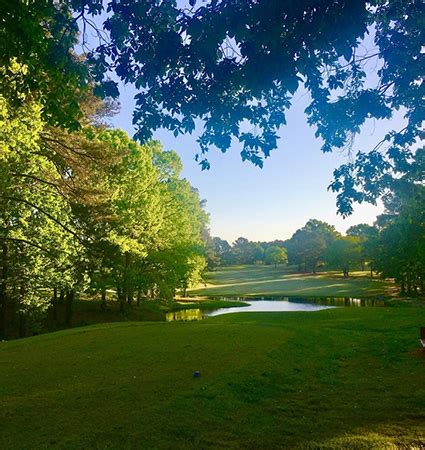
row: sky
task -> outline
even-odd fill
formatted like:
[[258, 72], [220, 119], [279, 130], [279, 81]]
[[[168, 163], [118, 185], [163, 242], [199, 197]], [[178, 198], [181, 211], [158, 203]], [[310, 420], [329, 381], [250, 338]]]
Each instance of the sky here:
[[[308, 94], [300, 89], [294, 95], [292, 108], [287, 112], [287, 125], [282, 127], [278, 147], [265, 162], [263, 169], [254, 166], [249, 162], [242, 162], [240, 155], [241, 145], [236, 141], [224, 155], [218, 149], [211, 149], [207, 156], [211, 166], [210, 170], [204, 172], [193, 158], [199, 149], [196, 140], [200, 132], [176, 137], [170, 132], [161, 129], [154, 133], [154, 138], [161, 141], [165, 149], [177, 151], [184, 165], [182, 176], [198, 189], [201, 198], [207, 200], [206, 209], [210, 216], [210, 231], [212, 236], [219, 236], [231, 243], [241, 236], [257, 241], [266, 241], [290, 238], [293, 233], [310, 219], [318, 219], [330, 223], [343, 233], [351, 226], [360, 223], [373, 224], [377, 216], [384, 211], [381, 202], [375, 206], [369, 204], [355, 205], [354, 213], [346, 219], [337, 214], [336, 195], [326, 189], [333, 178], [333, 170], [348, 161], [349, 155], [340, 151], [324, 154], [320, 150], [322, 142], [314, 136], [315, 129], [308, 126], [304, 112], [309, 100]], [[401, 128], [403, 122], [400, 115], [390, 121], [367, 121], [355, 142], [354, 149], [371, 150], [391, 128]], [[112, 125], [123, 129], [133, 136], [135, 131], [132, 122], [135, 90], [132, 86], [119, 84], [121, 111], [111, 119]], [[363, 43], [368, 47], [373, 44], [373, 30]], [[367, 68], [372, 81], [376, 76], [377, 66]], [[178, 1], [183, 4], [185, 0]]]
[[[242, 161], [240, 156], [241, 146], [236, 141], [224, 155], [218, 149], [211, 149], [208, 156], [211, 166], [211, 170], [203, 171], [193, 157], [199, 148], [197, 142], [197, 133], [175, 137], [171, 132], [160, 130], [154, 133], [154, 138], [161, 141], [165, 149], [176, 151], [182, 159], [184, 167], [182, 175], [199, 191], [201, 198], [207, 200], [206, 208], [210, 216], [210, 230], [212, 236], [218, 236], [231, 242], [242, 236], [254, 241], [267, 241], [288, 238], [311, 218], [325, 221], [335, 226], [338, 231], [345, 232], [347, 228], [358, 223], [373, 223], [378, 215], [383, 212], [382, 204], [375, 205], [366, 204], [356, 205], [353, 215], [345, 219], [337, 214], [336, 195], [326, 189], [333, 177], [333, 170], [349, 160], [349, 154], [340, 151], [324, 154], [320, 151], [321, 140], [314, 137], [315, 128], [308, 126], [304, 112], [309, 97], [299, 90], [294, 97], [293, 106], [287, 115], [287, 125], [281, 129], [278, 147], [265, 162], [263, 169]], [[133, 136], [132, 116], [135, 90], [130, 86], [121, 86], [121, 110], [111, 121], [114, 126], [121, 128]], [[388, 122], [374, 120], [366, 123], [355, 142], [355, 149], [371, 149], [390, 128]]]

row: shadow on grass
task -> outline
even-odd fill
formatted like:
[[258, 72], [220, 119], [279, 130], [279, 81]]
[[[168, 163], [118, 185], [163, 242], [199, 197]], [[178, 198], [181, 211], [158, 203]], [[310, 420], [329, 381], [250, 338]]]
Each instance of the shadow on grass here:
[[[0, 393], [4, 402], [0, 415], [1, 423], [0, 448], [178, 448], [363, 448], [385, 448], [383, 444], [410, 448], [423, 438], [425, 425], [423, 370], [423, 359], [417, 355], [419, 326], [425, 321], [425, 310], [415, 309], [330, 309], [315, 313], [286, 313], [239, 314], [223, 316], [197, 323], [156, 323], [111, 324], [57, 333], [0, 345], [0, 362], [5, 369], [0, 372]], [[201, 378], [193, 378], [193, 370], [201, 370]]]

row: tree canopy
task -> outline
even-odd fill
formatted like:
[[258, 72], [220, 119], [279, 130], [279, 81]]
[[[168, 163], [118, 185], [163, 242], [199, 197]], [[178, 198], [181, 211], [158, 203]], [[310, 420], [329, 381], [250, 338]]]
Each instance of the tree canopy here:
[[[392, 277], [400, 284], [402, 293], [424, 293], [425, 262], [425, 187], [421, 185], [413, 185], [400, 180], [391, 196], [385, 202], [386, 210], [384, 214], [378, 217], [377, 224], [378, 232], [376, 238], [369, 243], [369, 247], [372, 248], [372, 257], [375, 269], [385, 277]], [[422, 171], [424, 166], [422, 162]]]
[[[120, 130], [110, 129], [94, 120], [95, 112], [101, 114], [105, 107], [93, 97], [84, 104], [85, 118], [78, 130], [71, 131], [51, 125], [44, 118], [42, 101], [22, 88], [22, 81], [28, 72], [27, 67], [14, 60], [8, 67], [0, 67], [0, 82], [9, 96], [0, 95], [0, 245], [0, 336], [11, 336], [19, 327], [19, 334], [25, 335], [28, 321], [52, 307], [54, 317], [59, 298], [66, 303], [66, 324], [71, 323], [73, 299], [80, 292], [101, 293], [103, 301], [107, 289], [114, 289], [122, 310], [134, 301], [149, 298], [170, 301], [178, 289], [184, 289], [198, 282], [205, 268], [204, 247], [201, 234], [209, 221], [197, 191], [181, 175], [181, 162], [174, 152], [164, 151], [159, 142], [151, 141], [141, 146]], [[20, 99], [18, 105], [11, 101], [13, 97]]]
[[[352, 150], [353, 139], [367, 119], [390, 119], [395, 111], [402, 111], [406, 125], [390, 132], [372, 149], [359, 149], [353, 161], [337, 169], [331, 189], [338, 193], [338, 209], [344, 215], [352, 213], [352, 202], [373, 201], [386, 192], [393, 179], [408, 172], [415, 156], [414, 147], [424, 136], [422, 126], [424, 117], [422, 76], [425, 56], [421, 50], [424, 39], [424, 3], [420, 0], [339, 0], [286, 2], [270, 0], [249, 0], [129, 1], [69, 0], [60, 2], [20, 0], [4, 3], [0, 23], [0, 62], [6, 66], [12, 57], [29, 68], [23, 83], [25, 89], [38, 92], [43, 104], [43, 114], [50, 124], [77, 127], [81, 117], [80, 101], [90, 85], [102, 97], [118, 97], [118, 81], [133, 84], [138, 89], [133, 121], [137, 129], [136, 136], [141, 142], [147, 141], [156, 129], [162, 127], [179, 134], [193, 131], [197, 120], [203, 125], [197, 157], [203, 168], [209, 168], [207, 153], [212, 145], [225, 152], [235, 137], [242, 145], [241, 157], [259, 166], [277, 146], [278, 130], [286, 122], [285, 113], [291, 106], [294, 93], [301, 87], [308, 92], [310, 101], [305, 111], [309, 124], [315, 127], [324, 152], [344, 148]], [[376, 64], [374, 77], [367, 77], [367, 63]], [[95, 33], [95, 40], [87, 38]]]

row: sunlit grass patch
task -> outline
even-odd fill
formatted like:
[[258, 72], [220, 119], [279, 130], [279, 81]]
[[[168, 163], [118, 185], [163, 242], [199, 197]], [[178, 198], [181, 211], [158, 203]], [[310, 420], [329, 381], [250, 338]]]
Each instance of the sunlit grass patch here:
[[280, 266], [276, 269], [270, 266], [235, 266], [222, 268], [208, 274], [207, 279], [207, 285], [201, 285], [194, 289], [190, 290], [190, 295], [217, 296], [295, 296], [299, 295], [312, 296], [341, 296], [358, 297], [389, 296], [394, 286], [392, 282], [375, 278], [371, 279], [369, 272], [363, 272], [359, 271], [353, 272], [349, 278], [344, 278], [340, 272], [333, 271], [314, 274], [294, 273], [294, 267]]

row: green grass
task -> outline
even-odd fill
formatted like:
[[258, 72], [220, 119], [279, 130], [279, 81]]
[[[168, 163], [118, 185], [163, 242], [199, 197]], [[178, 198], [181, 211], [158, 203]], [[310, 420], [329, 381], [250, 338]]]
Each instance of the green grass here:
[[[0, 449], [42, 449], [219, 448], [397, 448], [420, 448], [425, 443], [425, 357], [418, 340], [419, 326], [425, 325], [425, 308], [342, 308], [317, 312], [231, 314], [192, 323], [128, 322], [77, 328], [15, 341], [0, 343], [0, 424]], [[201, 378], [193, 379], [193, 370], [201, 370]]]
[[268, 296], [292, 296], [315, 297], [319, 296], [334, 297], [365, 297], [388, 296], [393, 294], [394, 286], [392, 282], [375, 278], [371, 279], [368, 272], [353, 272], [349, 279], [344, 279], [340, 272], [325, 272], [314, 274], [307, 274], [293, 273], [284, 266], [272, 267], [274, 266], [236, 266], [220, 268], [208, 274], [206, 286], [200, 286], [195, 289], [190, 290], [190, 295], [217, 296], [238, 296], [245, 297]]

